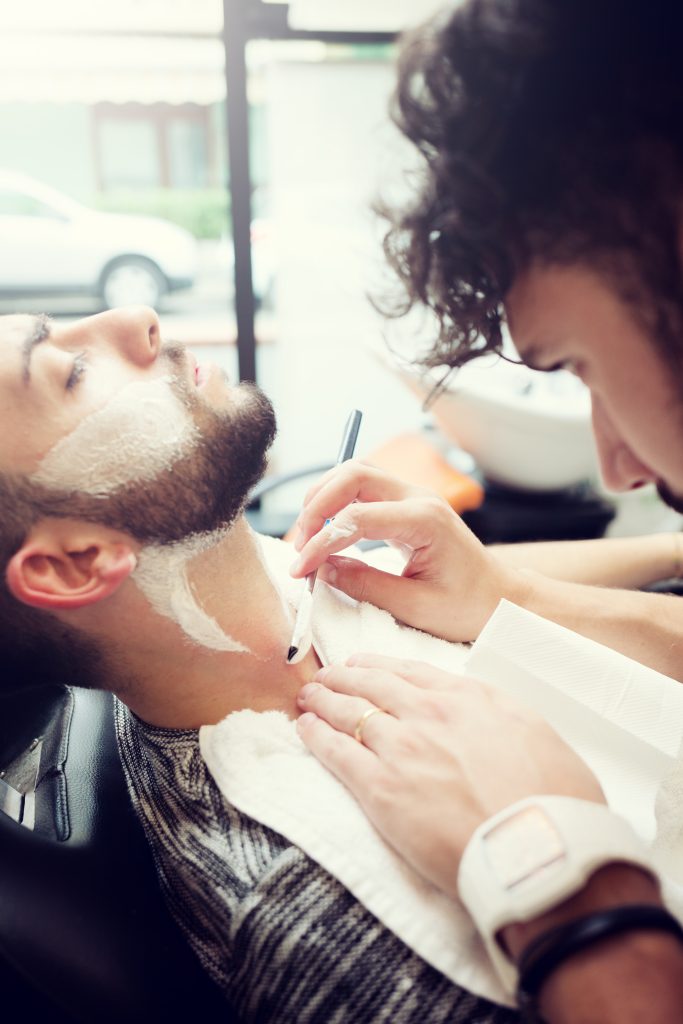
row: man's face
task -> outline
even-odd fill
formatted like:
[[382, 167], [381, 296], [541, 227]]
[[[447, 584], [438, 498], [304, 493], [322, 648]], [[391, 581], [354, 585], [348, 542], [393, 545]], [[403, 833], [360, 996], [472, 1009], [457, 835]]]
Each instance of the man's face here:
[[613, 491], [626, 491], [647, 482], [655, 482], [664, 501], [683, 512], [683, 388], [667, 366], [661, 352], [625, 302], [592, 271], [578, 267], [535, 267], [520, 275], [506, 297], [506, 312], [511, 335], [522, 360], [541, 370], [564, 367], [576, 373], [591, 391], [593, 424], [604, 482]]
[[[178, 346], [162, 346], [157, 315], [146, 307], [128, 307], [81, 320], [70, 326], [57, 326], [31, 316], [0, 317], [0, 397], [7, 412], [6, 429], [0, 441], [0, 469], [28, 476], [44, 514], [68, 515], [105, 523], [127, 531], [143, 541], [165, 542], [228, 524], [241, 509], [250, 488], [263, 472], [266, 452], [274, 435], [274, 415], [269, 402], [259, 390], [246, 386], [230, 388], [216, 367], [198, 367], [192, 356]], [[160, 463], [156, 449], [168, 453]]]

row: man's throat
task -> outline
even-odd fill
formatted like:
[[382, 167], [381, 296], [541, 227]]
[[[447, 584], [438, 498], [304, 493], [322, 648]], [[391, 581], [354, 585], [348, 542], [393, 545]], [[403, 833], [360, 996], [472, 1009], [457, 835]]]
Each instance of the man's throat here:
[[[297, 715], [296, 694], [301, 685], [312, 677], [321, 663], [313, 647], [298, 665], [289, 665], [286, 659], [296, 610], [282, 588], [296, 586], [290, 581], [278, 581], [267, 565], [259, 541], [242, 518], [228, 531], [194, 537], [178, 544], [142, 549], [133, 579], [155, 613], [166, 620], [164, 650], [157, 652], [159, 669], [163, 672], [165, 707], [162, 713], [167, 720], [180, 718], [186, 723], [211, 724], [235, 709], [248, 708], [259, 711], [278, 709], [293, 717]], [[158, 689], [150, 680], [148, 696]], [[149, 711], [140, 715], [150, 721]], [[169, 619], [176, 629], [168, 630]], [[176, 640], [168, 644], [168, 634]]]

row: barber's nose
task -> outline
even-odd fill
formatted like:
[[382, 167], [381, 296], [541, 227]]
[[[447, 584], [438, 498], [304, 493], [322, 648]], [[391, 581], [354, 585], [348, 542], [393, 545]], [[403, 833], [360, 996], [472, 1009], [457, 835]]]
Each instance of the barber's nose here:
[[603, 481], [608, 489], [620, 492], [630, 490], [654, 479], [653, 474], [637, 457], [621, 437], [604, 409], [600, 400], [593, 395], [592, 400], [592, 421]]

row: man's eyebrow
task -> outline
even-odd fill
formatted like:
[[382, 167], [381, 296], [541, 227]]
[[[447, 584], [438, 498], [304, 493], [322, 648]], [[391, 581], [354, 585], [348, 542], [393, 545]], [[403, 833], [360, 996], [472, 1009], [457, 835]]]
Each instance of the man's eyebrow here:
[[44, 313], [34, 317], [32, 328], [27, 335], [21, 346], [22, 364], [22, 379], [25, 385], [30, 382], [30, 364], [33, 351], [37, 345], [49, 339], [51, 328], [50, 318]]

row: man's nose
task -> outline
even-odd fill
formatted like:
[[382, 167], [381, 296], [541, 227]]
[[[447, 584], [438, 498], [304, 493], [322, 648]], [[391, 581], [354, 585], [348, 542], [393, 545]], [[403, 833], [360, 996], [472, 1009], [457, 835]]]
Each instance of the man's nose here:
[[621, 437], [604, 409], [600, 400], [592, 396], [592, 416], [593, 428], [603, 481], [608, 489], [621, 492], [629, 490], [655, 479], [652, 473], [637, 457]]
[[143, 367], [153, 363], [157, 358], [161, 343], [160, 326], [157, 314], [151, 307], [136, 305], [117, 308], [96, 315], [81, 322], [92, 338], [99, 338], [131, 362]]
[[161, 343], [160, 326], [157, 314], [150, 306], [127, 306], [109, 311], [103, 315], [109, 317], [112, 322], [106, 326], [114, 331], [117, 346], [122, 353], [133, 362], [144, 366], [156, 361]]

